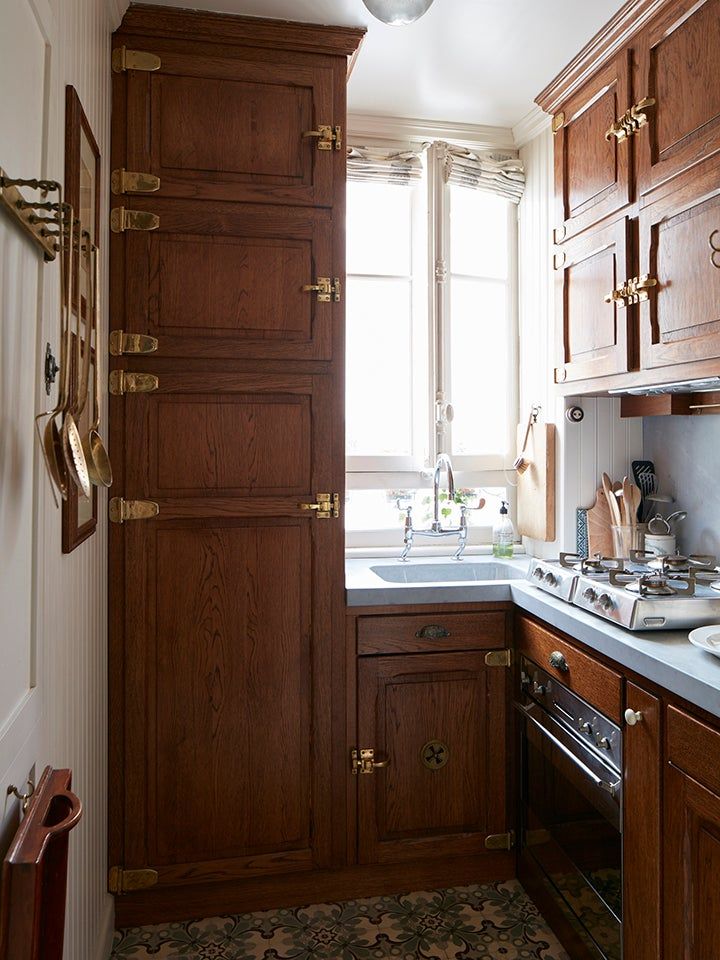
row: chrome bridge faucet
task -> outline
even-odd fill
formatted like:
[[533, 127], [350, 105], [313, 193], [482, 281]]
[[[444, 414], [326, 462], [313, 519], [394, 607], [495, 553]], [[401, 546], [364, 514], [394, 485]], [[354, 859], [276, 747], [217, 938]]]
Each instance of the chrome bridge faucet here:
[[424, 536], [437, 538], [458, 535], [458, 546], [452, 557], [457, 560], [461, 560], [466, 546], [467, 538], [467, 526], [466, 505], [461, 505], [460, 524], [456, 527], [443, 528], [440, 518], [440, 481], [443, 468], [447, 470], [447, 491], [450, 502], [454, 501], [455, 493], [454, 477], [450, 458], [444, 453], [438, 456], [435, 464], [433, 484], [433, 521], [429, 529], [423, 530], [415, 530], [412, 521], [412, 507], [407, 507], [404, 528], [404, 548], [400, 557], [400, 561], [406, 561], [413, 544], [415, 536]]

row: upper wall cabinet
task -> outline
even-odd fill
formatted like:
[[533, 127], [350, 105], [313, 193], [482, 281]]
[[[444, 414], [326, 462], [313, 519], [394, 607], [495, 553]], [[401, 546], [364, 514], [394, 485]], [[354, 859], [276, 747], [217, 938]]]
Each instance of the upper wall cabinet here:
[[626, 205], [631, 199], [630, 168], [627, 146], [608, 133], [615, 120], [625, 109], [630, 97], [629, 53], [625, 51], [611, 62], [566, 103], [554, 119], [556, 204], [554, 240], [559, 243]]
[[720, 85], [717, 80], [720, 67], [720, 0], [675, 0], [637, 37], [637, 49], [639, 94], [654, 99], [648, 129], [637, 137], [639, 191], [643, 194], [720, 149]]

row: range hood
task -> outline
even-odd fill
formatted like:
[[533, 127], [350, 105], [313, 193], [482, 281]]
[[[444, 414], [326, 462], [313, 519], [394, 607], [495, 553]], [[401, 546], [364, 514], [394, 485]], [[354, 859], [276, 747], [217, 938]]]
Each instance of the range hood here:
[[640, 396], [652, 396], [668, 394], [687, 394], [714, 391], [720, 391], [720, 377], [710, 377], [702, 379], [679, 381], [653, 386], [612, 389], [607, 392], [611, 395]]

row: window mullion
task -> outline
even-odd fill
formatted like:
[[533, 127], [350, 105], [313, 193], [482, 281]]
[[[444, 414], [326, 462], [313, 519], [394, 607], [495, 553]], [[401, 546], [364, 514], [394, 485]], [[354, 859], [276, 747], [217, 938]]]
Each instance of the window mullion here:
[[428, 178], [430, 239], [429, 246], [430, 274], [432, 281], [430, 292], [431, 340], [431, 380], [433, 397], [432, 422], [433, 426], [431, 451], [433, 462], [439, 452], [449, 452], [451, 448], [450, 425], [447, 418], [449, 357], [448, 346], [449, 288], [448, 278], [449, 246], [449, 195], [443, 174], [444, 165], [447, 155], [447, 144], [439, 140], [433, 144], [429, 153], [429, 174]]

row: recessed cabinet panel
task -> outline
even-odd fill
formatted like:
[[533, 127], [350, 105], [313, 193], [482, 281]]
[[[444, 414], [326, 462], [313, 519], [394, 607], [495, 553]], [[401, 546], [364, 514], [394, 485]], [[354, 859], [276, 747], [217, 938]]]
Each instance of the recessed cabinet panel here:
[[656, 102], [649, 112], [650, 124], [633, 138], [637, 141], [640, 192], [644, 193], [720, 149], [720, 86], [717, 79], [720, 66], [720, 0], [680, 0], [667, 5], [668, 9], [641, 32], [638, 42], [640, 97], [651, 96]]
[[159, 197], [235, 201], [331, 205], [336, 164], [344, 162], [342, 151], [319, 151], [316, 139], [302, 136], [319, 124], [336, 125], [333, 116], [333, 70], [330, 58], [313, 64], [277, 62], [270, 51], [212, 48], [212, 55], [199, 55], [190, 49], [179, 51], [177, 41], [168, 50], [160, 40], [156, 45], [162, 63], [159, 70], [152, 73], [129, 73], [127, 81], [128, 109], [132, 115], [146, 117], [146, 123], [128, 128], [128, 169], [145, 171], [160, 177]]
[[373, 746], [376, 756], [389, 762], [370, 775], [358, 774], [359, 850], [361, 862], [369, 863], [470, 854], [483, 851], [485, 834], [505, 832], [505, 687], [507, 669], [486, 666], [483, 653], [457, 653], [361, 658], [359, 666], [359, 738], [362, 746]]
[[158, 338], [157, 357], [252, 359], [330, 359], [332, 354], [332, 328], [339, 306], [332, 297], [320, 302], [317, 292], [302, 289], [316, 283], [318, 274], [335, 278], [332, 250], [334, 223], [330, 211], [175, 201], [142, 201], [160, 217], [159, 229], [149, 232], [129, 231], [123, 234], [128, 271], [132, 278], [126, 289], [126, 313], [122, 327]]
[[629, 80], [628, 57], [627, 52], [619, 56], [563, 106], [564, 122], [555, 137], [556, 217], [555, 229], [557, 242], [574, 235], [628, 203], [630, 199], [630, 169], [627, 143], [620, 143], [612, 136], [609, 141], [605, 135], [612, 124], [629, 106]]
[[641, 362], [644, 369], [720, 357], [720, 198], [717, 194], [717, 178], [720, 173], [720, 164], [713, 163], [699, 175], [687, 174], [684, 187], [646, 207], [640, 213], [640, 271], [657, 279], [657, 286], [651, 290], [649, 300], [641, 305]]
[[558, 350], [560, 362], [556, 372], [556, 381], [561, 383], [628, 371], [628, 309], [606, 299], [630, 277], [630, 264], [628, 258], [627, 221], [623, 219], [606, 228], [595, 230], [563, 245], [562, 252], [556, 255], [558, 319]]

